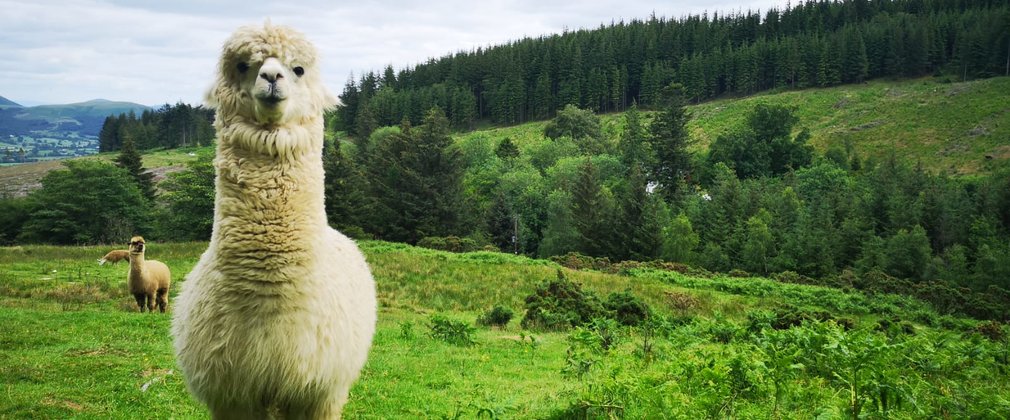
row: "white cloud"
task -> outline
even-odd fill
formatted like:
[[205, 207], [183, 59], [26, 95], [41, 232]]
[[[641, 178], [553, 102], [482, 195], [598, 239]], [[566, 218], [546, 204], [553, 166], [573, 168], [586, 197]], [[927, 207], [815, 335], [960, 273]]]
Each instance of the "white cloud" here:
[[785, 3], [778, 0], [743, 0], [731, 3], [712, 3], [699, 0], [668, 2], [642, 0], [563, 2], [525, 0], [517, 1], [492, 0], [481, 2], [458, 0], [437, 2], [373, 1], [337, 4], [322, 0], [287, 2], [206, 1], [200, 0], [165, 1], [89, 0], [0, 0], [0, 81], [0, 95], [16, 101], [39, 103], [67, 103], [99, 98], [137, 102], [150, 105], [177, 102], [200, 103], [204, 90], [210, 83], [221, 44], [236, 27], [266, 20], [298, 28], [319, 47], [328, 86], [338, 94], [349, 74], [381, 69], [390, 64], [399, 69], [459, 51], [500, 44], [511, 40], [585, 28], [594, 28], [615, 21], [647, 18], [651, 13], [672, 18], [709, 11], [765, 10]]

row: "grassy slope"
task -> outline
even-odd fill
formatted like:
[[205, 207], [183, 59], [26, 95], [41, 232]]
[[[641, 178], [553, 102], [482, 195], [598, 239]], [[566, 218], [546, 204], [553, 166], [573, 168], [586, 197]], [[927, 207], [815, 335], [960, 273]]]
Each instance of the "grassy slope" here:
[[[504, 329], [479, 329], [474, 347], [457, 347], [428, 338], [428, 316], [438, 313], [470, 323], [485, 309], [500, 303], [521, 312], [523, 299], [538, 282], [555, 277], [559, 266], [549, 262], [495, 253], [451, 254], [381, 242], [367, 242], [362, 245], [377, 278], [380, 306], [378, 329], [370, 359], [345, 411], [348, 418], [473, 417], [480, 409], [515, 418], [546, 417], [571, 404], [588, 385], [562, 375], [568, 343], [565, 333], [535, 333], [538, 345], [523, 341], [517, 319]], [[126, 264], [101, 268], [94, 263], [109, 247], [26, 246], [0, 249], [0, 350], [0, 417], [101, 418], [137, 418], [141, 411], [160, 417], [206, 417], [206, 412], [186, 392], [172, 355], [168, 315], [134, 313], [125, 286]], [[642, 367], [635, 357], [634, 336], [610, 354], [590, 378], [641, 376], [669, 389], [662, 393], [685, 399], [685, 408], [693, 395], [701, 401], [708, 383], [700, 379], [671, 381], [666, 362], [680, 360], [703, 371], [717, 361], [748, 350], [745, 346], [716, 344], [708, 339], [707, 327], [740, 324], [748, 311], [788, 302], [851, 316], [861, 325], [872, 325], [878, 313], [885, 310], [911, 320], [929, 311], [918, 302], [900, 298], [871, 298], [826, 288], [779, 284], [763, 279], [693, 278], [675, 274], [640, 272], [628, 277], [566, 270], [568, 277], [601, 295], [628, 289], [665, 315], [698, 318], [702, 327], [682, 327], [675, 336], [656, 345], [670, 361]], [[783, 410], [790, 417], [813, 417], [814, 411], [844, 403], [845, 395], [819, 379], [799, 379]], [[202, 243], [152, 244], [149, 256], [169, 263], [174, 275], [173, 296], [207, 244]], [[739, 409], [738, 416], [767, 416], [770, 399], [761, 398]], [[994, 386], [966, 379], [956, 383], [962, 392]], [[687, 296], [696, 303], [685, 308], [670, 306], [671, 296]], [[1010, 391], [996, 387], [992, 399], [1010, 405]], [[650, 414], [629, 408], [628, 415], [634, 418]]]
[[[703, 150], [720, 135], [743, 125], [745, 116], [757, 103], [777, 104], [795, 107], [800, 126], [811, 130], [811, 142], [821, 153], [832, 145], [844, 146], [849, 141], [862, 158], [883, 156], [893, 151], [902, 157], [922, 164], [931, 171], [962, 175], [982, 173], [991, 169], [986, 155], [998, 160], [1010, 160], [1010, 146], [1005, 139], [1010, 138], [1010, 78], [1003, 77], [960, 83], [940, 83], [928, 78], [896, 82], [876, 81], [859, 85], [848, 85], [830, 88], [766, 93], [743, 98], [712, 101], [688, 107], [694, 119], [689, 124], [695, 151]], [[509, 137], [520, 146], [534, 142], [542, 135], [543, 121], [516, 126], [485, 130], [464, 134], [462, 138], [485, 137], [496, 138]], [[602, 117], [604, 132], [617, 132], [621, 124], [622, 114], [609, 114]]]

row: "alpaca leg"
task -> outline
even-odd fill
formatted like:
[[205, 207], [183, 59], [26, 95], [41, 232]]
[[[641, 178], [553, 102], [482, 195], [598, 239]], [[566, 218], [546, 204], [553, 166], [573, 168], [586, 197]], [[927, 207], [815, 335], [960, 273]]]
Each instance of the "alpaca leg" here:
[[318, 402], [320, 403], [311, 407], [303, 407], [303, 411], [297, 412], [290, 410], [283, 410], [284, 419], [334, 419], [339, 420], [342, 415], [342, 410], [347, 400], [347, 393], [343, 392], [327, 400]]
[[160, 310], [160, 312], [165, 313], [167, 308], [168, 300], [168, 290], [164, 288], [157, 290], [157, 304]]
[[146, 294], [148, 310], [153, 313], [155, 309], [156, 305], [156, 299], [154, 294]]
[[141, 293], [135, 293], [134, 296], [139, 308], [139, 312], [144, 312], [146, 304], [145, 303], [145, 294]]
[[245, 407], [227, 407], [218, 406], [210, 408], [213, 420], [234, 420], [257, 419], [265, 419], [269, 417], [266, 409], [262, 407], [255, 408]]

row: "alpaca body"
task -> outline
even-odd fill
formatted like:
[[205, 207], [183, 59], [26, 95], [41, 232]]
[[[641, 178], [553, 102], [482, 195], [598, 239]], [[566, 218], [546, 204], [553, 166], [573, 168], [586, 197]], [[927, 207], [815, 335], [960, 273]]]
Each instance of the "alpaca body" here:
[[[228, 80], [220, 80], [210, 95], [219, 108], [215, 124], [217, 132], [215, 216], [211, 243], [186, 280], [176, 302], [173, 330], [176, 358], [190, 391], [210, 408], [214, 418], [264, 418], [275, 412], [286, 418], [339, 418], [350, 388], [365, 363], [375, 329], [376, 311], [375, 286], [364, 257], [353, 241], [328, 226], [324, 210], [322, 157], [324, 101], [316, 89], [302, 96], [285, 96], [281, 101], [289, 112], [259, 114], [258, 108], [243, 101], [255, 101], [250, 84], [236, 86]], [[238, 34], [226, 45], [221, 72], [235, 76], [229, 53], [246, 58], [246, 51], [294, 51], [264, 42], [292, 42], [287, 31], [266, 25], [262, 39], [255, 29], [244, 28], [253, 35]], [[305, 67], [303, 79], [287, 72], [276, 80], [314, 81], [309, 69], [315, 58], [300, 44], [303, 53], [297, 63]], [[285, 61], [266, 56], [258, 58], [250, 77], [262, 74], [268, 63]], [[293, 100], [307, 100], [308, 105], [288, 104]], [[271, 83], [270, 92], [285, 90]]]
[[99, 265], [103, 265], [107, 262], [110, 262], [114, 265], [120, 261], [124, 260], [128, 260], [130, 256], [130, 250], [114, 250], [109, 252], [102, 258], [98, 260]]
[[130, 268], [128, 272], [127, 281], [129, 291], [136, 299], [140, 312], [144, 312], [145, 308], [153, 313], [156, 305], [162, 313], [166, 312], [168, 301], [168, 294], [171, 283], [171, 273], [167, 265], [158, 260], [145, 260], [145, 245], [142, 237], [135, 237], [131, 239]]

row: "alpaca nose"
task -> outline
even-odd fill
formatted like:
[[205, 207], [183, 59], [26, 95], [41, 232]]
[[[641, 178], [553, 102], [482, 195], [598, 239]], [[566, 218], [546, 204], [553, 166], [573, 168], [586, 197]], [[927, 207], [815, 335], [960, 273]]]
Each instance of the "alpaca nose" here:
[[283, 74], [284, 68], [278, 59], [270, 57], [266, 60], [261, 67], [259, 76], [270, 83], [274, 83], [279, 79], [284, 78]]

